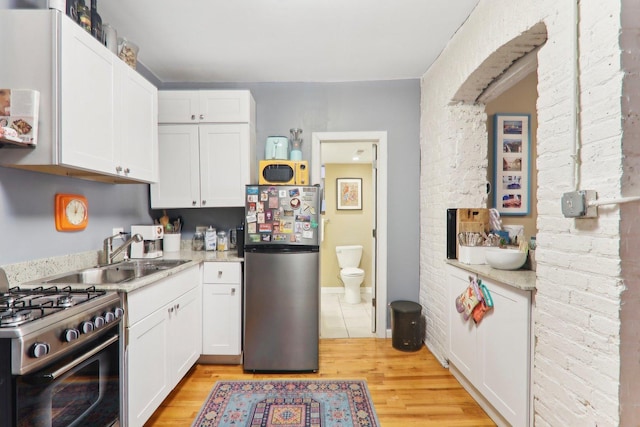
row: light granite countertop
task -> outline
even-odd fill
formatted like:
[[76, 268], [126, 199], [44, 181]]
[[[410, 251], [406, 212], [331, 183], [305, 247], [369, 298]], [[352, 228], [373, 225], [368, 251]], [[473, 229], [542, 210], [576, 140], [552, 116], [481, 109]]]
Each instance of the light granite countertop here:
[[536, 272], [531, 270], [526, 270], [522, 269], [516, 270], [503, 270], [495, 269], [488, 265], [484, 264], [465, 264], [456, 260], [446, 259], [447, 264], [451, 265], [456, 267], [476, 274], [483, 277], [526, 291], [536, 291]]
[[[0, 266], [5, 270], [10, 287], [18, 286], [35, 287], [38, 280], [87, 268], [96, 267], [98, 263], [99, 250], [42, 259]], [[183, 249], [179, 252], [165, 252], [163, 257], [153, 259], [158, 260], [187, 260], [190, 261], [174, 268], [159, 271], [141, 278], [122, 283], [96, 286], [97, 289], [124, 292], [131, 292], [169, 276], [175, 274], [204, 262], [243, 262], [243, 258], [238, 256], [235, 250], [225, 252], [207, 251], [193, 251], [189, 249]]]

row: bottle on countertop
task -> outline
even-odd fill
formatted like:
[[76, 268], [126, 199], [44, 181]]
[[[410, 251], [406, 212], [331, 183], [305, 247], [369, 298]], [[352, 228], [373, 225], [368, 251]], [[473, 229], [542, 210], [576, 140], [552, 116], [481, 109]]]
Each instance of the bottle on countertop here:
[[217, 246], [217, 235], [216, 230], [214, 227], [210, 225], [207, 229], [205, 233], [205, 249], [208, 251], [215, 251]]

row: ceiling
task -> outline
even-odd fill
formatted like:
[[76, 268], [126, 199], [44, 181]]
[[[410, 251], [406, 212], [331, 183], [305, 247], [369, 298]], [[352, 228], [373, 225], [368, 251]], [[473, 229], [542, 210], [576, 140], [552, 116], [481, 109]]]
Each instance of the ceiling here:
[[480, 0], [196, 0], [185, 2], [162, 0], [98, 0], [98, 10], [103, 20], [116, 28], [118, 35], [140, 45], [139, 61], [163, 82], [333, 82], [414, 79], [422, 76]]

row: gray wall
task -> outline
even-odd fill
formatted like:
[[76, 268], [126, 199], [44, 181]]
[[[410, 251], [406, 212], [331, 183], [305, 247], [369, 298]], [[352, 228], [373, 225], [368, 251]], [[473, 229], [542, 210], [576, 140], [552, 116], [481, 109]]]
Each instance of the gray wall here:
[[[309, 160], [312, 132], [345, 131], [388, 131], [389, 206], [388, 211], [388, 300], [406, 299], [417, 301], [419, 286], [419, 138], [420, 80], [397, 81], [342, 83], [267, 83], [212, 85], [165, 85], [161, 88], [239, 88], [251, 90], [257, 105], [257, 119], [258, 159], [263, 155], [265, 138], [270, 135], [289, 135], [289, 128], [298, 127], [304, 129], [303, 158]], [[162, 211], [149, 211], [148, 185], [111, 185], [0, 167], [0, 219], [3, 231], [0, 241], [0, 265], [102, 248], [102, 240], [110, 234], [113, 227], [122, 226], [128, 229], [131, 224], [146, 223], [161, 216]], [[62, 233], [55, 230], [53, 212], [54, 195], [59, 192], [81, 193], [88, 198], [90, 217], [87, 230], [71, 233]], [[182, 216], [185, 226], [185, 237], [190, 237], [196, 225], [214, 224], [222, 229], [234, 226], [242, 220], [242, 209], [182, 209], [167, 211], [170, 217]]]
[[[303, 129], [303, 159], [310, 160], [312, 132], [363, 131], [388, 131], [388, 170], [389, 174], [388, 191], [388, 302], [403, 299], [418, 301], [419, 287], [419, 162], [420, 80], [411, 80], [337, 83], [275, 83], [191, 84], [174, 83], [161, 85], [160, 89], [249, 89], [256, 101], [257, 115], [257, 159], [263, 158], [266, 137], [273, 135], [289, 136], [289, 129], [295, 127]], [[180, 215], [185, 217], [192, 217], [188, 209], [169, 212], [170, 216]], [[189, 222], [195, 225], [193, 220], [184, 219], [190, 232]], [[212, 216], [214, 225], [217, 214], [213, 212]], [[204, 224], [204, 219], [194, 220]]]
[[[0, 265], [98, 249], [102, 248], [102, 241], [111, 234], [113, 227], [123, 227], [128, 231], [131, 224], [150, 223], [150, 217], [148, 211], [148, 185], [138, 184], [117, 185], [91, 182], [77, 179], [0, 167], [0, 222], [2, 229], [0, 240]], [[59, 232], [55, 230], [54, 209], [54, 198], [56, 193], [77, 193], [87, 197], [89, 208], [89, 221], [86, 230], [74, 232]]]

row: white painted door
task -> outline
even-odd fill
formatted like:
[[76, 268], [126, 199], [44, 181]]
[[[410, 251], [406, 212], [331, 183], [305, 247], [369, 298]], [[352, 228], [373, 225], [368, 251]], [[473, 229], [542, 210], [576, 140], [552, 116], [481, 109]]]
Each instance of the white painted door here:
[[244, 206], [245, 185], [250, 184], [250, 131], [249, 124], [230, 124], [226, 125], [212, 124], [201, 124], [199, 128], [200, 142], [200, 173], [201, 207], [219, 207]]
[[479, 364], [477, 350], [477, 334], [476, 327], [472, 319], [464, 320], [463, 315], [457, 312], [455, 305], [455, 299], [459, 295], [469, 286], [468, 272], [447, 265], [448, 297], [446, 301], [449, 314], [449, 359], [458, 369], [461, 373], [471, 381], [475, 381]]
[[372, 233], [372, 243], [371, 247], [373, 248], [372, 271], [370, 283], [371, 283], [372, 300], [371, 301], [371, 332], [375, 333], [377, 326], [376, 322], [377, 314], [376, 312], [377, 308], [377, 285], [377, 261], [378, 257], [377, 244], [377, 199], [377, 181], [378, 177], [377, 170], [377, 145], [374, 143], [371, 144], [372, 154], [372, 199], [371, 203], [373, 228]]
[[199, 207], [201, 203], [200, 192], [199, 131], [198, 125], [159, 125], [158, 130], [159, 168], [158, 183], [150, 185], [151, 208], [174, 208]]
[[249, 123], [251, 118], [250, 107], [251, 109], [250, 92], [247, 90], [213, 90], [209, 91], [199, 91], [199, 118], [201, 123]]
[[479, 366], [479, 389], [497, 410], [514, 426], [527, 426], [529, 421], [528, 406], [529, 398], [530, 364], [530, 292], [519, 290], [509, 286], [481, 279], [491, 294], [495, 307], [488, 312], [477, 327], [478, 339], [478, 350], [476, 356]]
[[201, 300], [199, 297], [200, 288], [194, 288], [171, 303], [168, 308], [168, 313], [170, 320], [168, 349], [170, 353], [168, 369], [170, 378], [176, 383], [182, 378], [199, 358], [201, 351], [201, 325], [200, 309]]
[[187, 91], [177, 90], [175, 91], [158, 91], [158, 123], [169, 124], [175, 124], [179, 123], [190, 124], [200, 123], [200, 104], [198, 91]]
[[60, 118], [61, 122], [61, 137], [60, 160], [63, 164], [110, 174], [117, 174], [116, 167], [117, 158], [114, 129], [115, 81], [113, 61], [117, 59], [113, 54], [98, 43], [88, 33], [68, 19], [62, 19], [61, 43], [60, 54], [61, 61], [59, 74], [61, 94], [60, 98], [61, 108]]
[[153, 413], [170, 391], [172, 387], [167, 368], [169, 363], [167, 347], [175, 348], [168, 341], [169, 316], [165, 309], [160, 309], [134, 325], [127, 329], [129, 344], [127, 351], [128, 391], [127, 395], [128, 403], [128, 426], [133, 427], [141, 426]]
[[158, 154], [157, 97], [157, 89], [139, 74], [135, 73], [122, 61], [117, 61], [115, 65], [118, 82], [116, 86], [119, 91], [116, 117], [117, 133], [116, 144], [119, 149], [118, 158], [119, 174], [146, 182], [155, 182], [158, 178]]
[[203, 346], [202, 353], [206, 355], [241, 355], [242, 296], [240, 283], [236, 284], [203, 284]]

